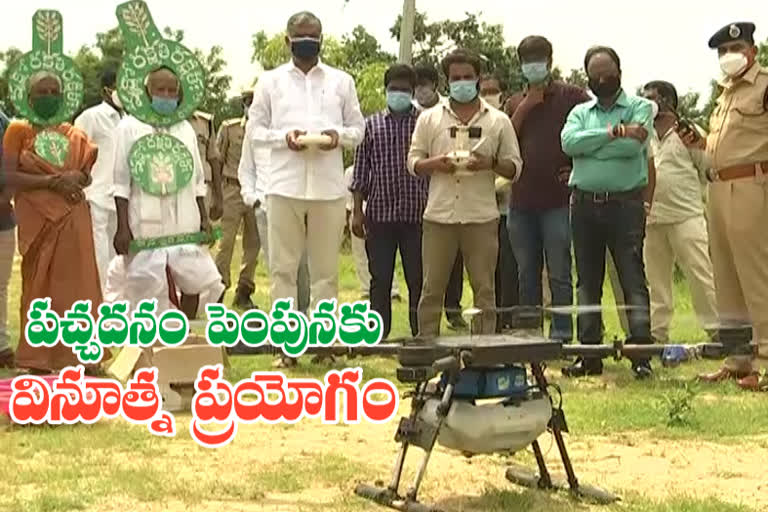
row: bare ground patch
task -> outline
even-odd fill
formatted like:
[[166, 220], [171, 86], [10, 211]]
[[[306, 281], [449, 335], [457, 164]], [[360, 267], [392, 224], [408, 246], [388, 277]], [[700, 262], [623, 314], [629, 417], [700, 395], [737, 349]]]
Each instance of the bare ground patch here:
[[[352, 491], [358, 482], [388, 482], [398, 446], [394, 441], [395, 422], [385, 425], [330, 426], [311, 421], [291, 426], [241, 425], [234, 441], [223, 449], [211, 450], [199, 447], [186, 435], [189, 416], [177, 417], [178, 437], [163, 443], [164, 455], [158, 456], [116, 457], [115, 463], [151, 464], [159, 473], [181, 481], [172, 496], [141, 504], [128, 496], [108, 495], [87, 509], [94, 512], [157, 511], [240, 511], [249, 512], [319, 510], [342, 511], [375, 510], [375, 506], [356, 499]], [[670, 496], [693, 495], [703, 498], [709, 497], [768, 511], [768, 477], [764, 466], [768, 456], [768, 436], [752, 437], [739, 444], [719, 444], [710, 442], [657, 440], [643, 432], [609, 437], [566, 436], [566, 443], [580, 481], [599, 486], [621, 495], [632, 494], [660, 501]], [[494, 489], [518, 493], [525, 491], [505, 480], [505, 467], [514, 464], [536, 469], [530, 453], [521, 453], [514, 457], [482, 456], [468, 459], [439, 447], [433, 453], [421, 493], [424, 502], [438, 503], [450, 511], [484, 511], [483, 496]], [[534, 493], [529, 510], [560, 510], [559, 502], [566, 508], [567, 498]], [[547, 433], [539, 439], [551, 471], [558, 476], [563, 474], [557, 449]], [[406, 488], [410, 485], [423, 452], [414, 448], [409, 455], [403, 481]], [[179, 486], [190, 485], [192, 501], [176, 498], [184, 492]], [[577, 510], [592, 510], [590, 506], [579, 506]], [[230, 486], [223, 494], [219, 492], [225, 484]], [[407, 412], [405, 402], [400, 412]]]

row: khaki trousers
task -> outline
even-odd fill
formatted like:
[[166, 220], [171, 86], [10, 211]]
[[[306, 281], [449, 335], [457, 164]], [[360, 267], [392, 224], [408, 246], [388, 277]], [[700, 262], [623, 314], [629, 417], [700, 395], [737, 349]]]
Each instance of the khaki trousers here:
[[703, 216], [697, 216], [678, 223], [668, 224], [653, 224], [647, 226], [644, 254], [650, 291], [651, 321], [651, 332], [657, 342], [664, 343], [669, 342], [669, 328], [674, 311], [674, 301], [673, 282], [675, 262], [679, 263], [688, 283], [692, 298], [692, 302], [700, 324], [705, 330], [715, 330], [717, 321], [716, 302], [712, 265], [710, 257], [706, 222]]
[[230, 269], [235, 243], [241, 224], [243, 225], [242, 246], [243, 254], [238, 283], [238, 287], [250, 295], [255, 289], [254, 279], [260, 248], [260, 241], [254, 209], [247, 207], [243, 201], [239, 185], [225, 179], [223, 186], [223, 215], [221, 220], [222, 236], [220, 243], [220, 249], [216, 258], [216, 265], [226, 288], [230, 288], [231, 282]]
[[0, 231], [0, 352], [9, 349], [8, 318], [8, 290], [13, 264], [16, 248], [16, 229], [9, 229], [4, 231]]
[[[759, 345], [760, 365], [765, 367], [768, 357], [768, 237], [765, 230], [768, 225], [768, 178], [760, 177], [710, 183], [708, 207], [709, 230], [718, 312], [721, 324], [727, 326], [751, 325], [753, 330], [753, 340]], [[730, 357], [725, 364], [731, 369], [754, 369], [749, 357]]]
[[339, 255], [346, 219], [345, 197], [335, 200], [303, 200], [271, 195], [267, 199], [267, 215], [271, 285], [271, 297], [273, 302], [282, 299], [293, 299], [294, 308], [297, 308], [297, 284], [298, 270], [303, 252], [307, 251], [310, 282], [310, 310], [314, 310], [319, 301], [324, 300], [336, 299], [338, 295], [338, 279]]
[[423, 225], [422, 251], [423, 259], [423, 288], [418, 310], [419, 336], [428, 338], [439, 335], [444, 298], [457, 253], [461, 250], [473, 292], [474, 306], [483, 312], [473, 319], [473, 332], [480, 334], [494, 334], [496, 329], [495, 292], [495, 274], [498, 251], [498, 220], [480, 224], [441, 224], [424, 220]]

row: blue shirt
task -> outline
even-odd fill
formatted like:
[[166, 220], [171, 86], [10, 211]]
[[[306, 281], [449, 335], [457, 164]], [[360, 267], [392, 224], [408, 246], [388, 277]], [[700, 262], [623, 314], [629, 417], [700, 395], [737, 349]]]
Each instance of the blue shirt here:
[[[596, 99], [575, 106], [569, 115], [561, 134], [562, 150], [574, 160], [569, 185], [570, 187], [589, 192], [622, 192], [644, 187], [648, 184], [649, 141], [653, 130], [653, 115], [650, 101], [643, 98], [627, 95], [623, 90], [609, 109], [601, 106]], [[627, 125], [636, 124], [643, 125], [649, 134], [643, 142], [628, 137], [612, 138], [609, 132], [609, 126], [614, 126], [620, 123]]]
[[[2, 167], [2, 141], [6, 130], [9, 124], [9, 121], [2, 111], [0, 111], [0, 190], [4, 190], [6, 183], [5, 173]], [[12, 212], [8, 215], [0, 215], [0, 231], [7, 231], [16, 227], [15, 217]]]

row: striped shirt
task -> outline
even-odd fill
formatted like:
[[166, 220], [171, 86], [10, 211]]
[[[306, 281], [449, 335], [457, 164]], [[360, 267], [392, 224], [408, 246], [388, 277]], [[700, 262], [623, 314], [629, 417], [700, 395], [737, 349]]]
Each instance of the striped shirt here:
[[405, 223], [420, 224], [427, 204], [429, 181], [424, 177], [415, 177], [407, 170], [407, 159], [412, 135], [420, 112], [414, 108], [408, 115], [394, 115], [387, 110], [373, 115], [366, 119], [364, 140], [356, 150], [354, 170], [350, 191], [361, 193], [366, 204], [366, 218], [372, 222], [383, 223]]

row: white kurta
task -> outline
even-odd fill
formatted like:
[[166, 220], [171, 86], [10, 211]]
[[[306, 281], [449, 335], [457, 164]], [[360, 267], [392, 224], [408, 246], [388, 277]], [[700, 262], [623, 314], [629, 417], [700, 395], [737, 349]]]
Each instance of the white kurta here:
[[[185, 121], [159, 131], [129, 115], [118, 125], [116, 138], [114, 188], [114, 196], [129, 200], [129, 225], [134, 238], [146, 238], [199, 232], [201, 222], [196, 198], [207, 196], [203, 167], [197, 147], [197, 138], [191, 125]], [[204, 311], [207, 303], [216, 301], [224, 289], [221, 277], [206, 247], [190, 244], [142, 251], [125, 259], [125, 274], [118, 278], [120, 264], [113, 267], [115, 281], [123, 280], [123, 299], [131, 302], [134, 309], [141, 300], [158, 299], [158, 313], [170, 308], [166, 270], [168, 269], [179, 292], [191, 295], [200, 295], [198, 315]], [[128, 160], [132, 146], [143, 136], [156, 132], [169, 134], [177, 138], [187, 147], [193, 158], [195, 173], [189, 184], [172, 196], [160, 197], [145, 193], [132, 177]], [[121, 286], [111, 282], [109, 288], [113, 290]]]

